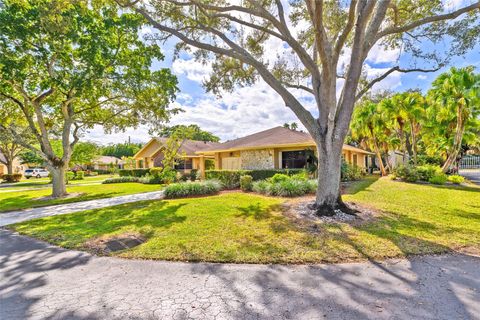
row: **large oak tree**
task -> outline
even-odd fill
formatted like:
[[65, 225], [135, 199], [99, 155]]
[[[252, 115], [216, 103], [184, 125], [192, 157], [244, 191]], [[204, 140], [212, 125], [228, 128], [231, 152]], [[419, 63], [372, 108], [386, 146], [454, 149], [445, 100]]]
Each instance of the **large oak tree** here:
[[[318, 150], [318, 187], [315, 204], [319, 214], [332, 214], [336, 208], [347, 209], [342, 202], [339, 191], [342, 144], [347, 133], [355, 102], [375, 84], [394, 72], [435, 71], [447, 62], [449, 56], [461, 54], [474, 45], [480, 33], [478, 21], [480, 2], [476, 1], [464, 7], [448, 12], [440, 0], [353, 0], [349, 1], [297, 0], [286, 1], [282, 0], [150, 0], [138, 1], [116, 0], [121, 4], [143, 15], [159, 32], [156, 39], [168, 39], [173, 36], [180, 40], [177, 50], [196, 48], [193, 53], [198, 60], [206, 62], [213, 60], [213, 73], [205, 85], [208, 90], [221, 94], [222, 89], [232, 90], [237, 85], [250, 85], [261, 78], [281, 96], [286, 106], [292, 110], [314, 139]], [[365, 82], [366, 58], [375, 45], [391, 48], [401, 48], [401, 52], [410, 54], [414, 59], [412, 65], [394, 65], [376, 78]], [[310, 112], [304, 98], [300, 100], [292, 89], [304, 91], [316, 107], [316, 112]], [[415, 65], [415, 58], [430, 60], [424, 70]], [[283, 48], [275, 52], [266, 49], [272, 41], [281, 42], [274, 48]], [[340, 63], [342, 57], [346, 57], [346, 63]]]
[[[0, 96], [13, 103], [27, 123], [26, 128], [34, 141], [24, 140], [16, 127], [9, 127], [7, 123], [0, 123], [3, 129], [10, 130], [17, 142], [43, 158], [52, 176], [53, 184], [52, 197], [60, 197], [66, 195], [65, 174], [75, 146], [85, 131], [101, 124], [107, 132], [145, 124], [160, 124], [168, 119], [170, 113], [176, 111], [167, 108], [176, 91], [176, 78], [166, 69], [152, 70], [153, 61], [164, 59], [159, 46], [154, 44], [146, 45], [139, 35], [146, 20], [137, 13], [124, 13], [114, 1], [96, 0], [5, 0], [0, 2]], [[60, 138], [62, 145], [61, 152], [56, 152], [51, 142]]]

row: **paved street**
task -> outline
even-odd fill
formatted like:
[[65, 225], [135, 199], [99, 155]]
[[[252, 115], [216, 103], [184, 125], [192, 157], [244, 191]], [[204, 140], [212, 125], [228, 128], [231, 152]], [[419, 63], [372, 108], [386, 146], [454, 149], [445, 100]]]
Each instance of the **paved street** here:
[[480, 258], [458, 254], [452, 255], [419, 257], [408, 260], [391, 260], [380, 264], [368, 263], [304, 266], [210, 264], [128, 260], [95, 256], [75, 251], [68, 251], [2, 230], [0, 234], [0, 307], [2, 319], [223, 319], [476, 319], [480, 319]]
[[480, 185], [480, 169], [464, 169], [459, 171], [459, 174], [463, 176], [472, 182], [478, 185]]
[[147, 200], [160, 199], [163, 195], [163, 191], [156, 191], [152, 192], [140, 193], [122, 196], [93, 200], [43, 207], [35, 208], [4, 213], [0, 213], [0, 226], [5, 226], [11, 224], [47, 216], [66, 214], [76, 212], [112, 206], [133, 202]]

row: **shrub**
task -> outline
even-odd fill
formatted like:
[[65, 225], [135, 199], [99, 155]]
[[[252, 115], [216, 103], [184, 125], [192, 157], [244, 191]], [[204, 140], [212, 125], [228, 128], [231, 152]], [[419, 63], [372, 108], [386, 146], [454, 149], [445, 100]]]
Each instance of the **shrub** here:
[[200, 174], [198, 170], [196, 169], [191, 169], [190, 174], [189, 172], [189, 177], [191, 181], [194, 181], [200, 178]]
[[150, 173], [150, 169], [120, 169], [119, 172], [120, 177], [143, 177]]
[[75, 174], [75, 178], [73, 179], [78, 180], [83, 180], [85, 175], [85, 172], [83, 171], [77, 171]]
[[139, 177], [125, 176], [121, 176], [123, 177], [108, 178], [106, 179], [101, 183], [105, 184], [120, 183], [139, 182], [140, 182], [140, 178]]
[[410, 182], [415, 182], [419, 179], [419, 175], [415, 167], [411, 166], [406, 166], [400, 165], [394, 169], [394, 174], [399, 178], [405, 181]]
[[16, 173], [14, 174], [4, 174], [2, 177], [2, 179], [6, 182], [12, 183], [21, 181], [22, 175], [23, 174]]
[[196, 182], [187, 182], [171, 184], [164, 189], [165, 198], [178, 198], [195, 195], [201, 195], [214, 194], [218, 192], [222, 189], [222, 185], [220, 181], [212, 180], [206, 180], [208, 181]]
[[258, 181], [253, 183], [253, 190], [259, 193], [273, 196], [292, 197], [297, 196], [301, 196], [310, 193], [316, 192], [317, 184], [316, 180], [310, 180], [296, 179], [292, 177], [286, 177], [288, 178], [274, 183], [273, 179], [267, 180]]
[[70, 171], [67, 171], [65, 175], [65, 179], [68, 181], [76, 179], [75, 178], [75, 173]]
[[418, 175], [419, 180], [428, 181], [434, 176], [441, 173], [442, 171], [440, 167], [436, 165], [428, 164], [427, 164], [420, 166], [416, 167], [416, 168]]
[[454, 184], [460, 184], [464, 182], [465, 180], [466, 179], [462, 176], [458, 175], [450, 175], [452, 176], [448, 176], [448, 181], [452, 182]]
[[162, 183], [169, 184], [175, 182], [177, 178], [177, 172], [174, 170], [167, 167], [166, 166], [160, 174], [159, 177]]
[[162, 178], [159, 176], [148, 175], [143, 177], [138, 178], [138, 182], [145, 184], [162, 184], [163, 182]]
[[163, 168], [161, 167], [154, 167], [149, 169], [149, 174], [152, 176], [156, 177], [160, 176], [161, 172], [162, 174]]
[[270, 180], [273, 183], [277, 183], [286, 181], [290, 179], [289, 175], [278, 173], [271, 177]]
[[244, 175], [240, 177], [240, 187], [242, 191], [252, 191], [252, 186], [253, 180], [252, 176], [248, 175]]
[[363, 173], [362, 169], [358, 166], [356, 166], [349, 164], [344, 161], [343, 161], [341, 165], [341, 180], [344, 181], [354, 181], [359, 180], [363, 177]]
[[264, 180], [272, 177], [276, 174], [285, 174], [289, 176], [305, 172], [305, 169], [267, 169], [263, 170], [207, 170], [205, 174], [206, 179], [215, 179], [221, 181], [225, 188], [230, 189], [238, 188], [240, 185], [240, 177], [244, 175], [248, 175], [252, 176], [253, 181]]
[[86, 170], [85, 172], [85, 176], [97, 176], [98, 174], [98, 172], [94, 171]]
[[436, 174], [427, 181], [431, 183], [434, 184], [439, 185], [443, 185], [446, 183], [447, 179], [447, 175], [442, 172], [443, 173], [438, 173]]
[[218, 180], [222, 183], [223, 187], [227, 189], [234, 189], [239, 187], [240, 185], [240, 176], [247, 174], [246, 171], [236, 170], [237, 171], [223, 170], [214, 170], [210, 171], [206, 171], [206, 179], [209, 180], [211, 179]]

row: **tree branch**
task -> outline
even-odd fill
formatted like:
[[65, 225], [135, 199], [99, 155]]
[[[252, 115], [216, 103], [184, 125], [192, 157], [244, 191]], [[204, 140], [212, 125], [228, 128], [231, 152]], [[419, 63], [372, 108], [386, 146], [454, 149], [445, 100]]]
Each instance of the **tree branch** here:
[[371, 81], [356, 95], [355, 100], [357, 101], [377, 83], [381, 81], [395, 71], [403, 73], [418, 72], [423, 72], [425, 73], [434, 72], [438, 71], [441, 67], [440, 65], [439, 67], [432, 69], [413, 68], [411, 69], [403, 69], [398, 66], [396, 66], [391, 68], [384, 73], [380, 76], [376, 78]]
[[393, 26], [385, 29], [377, 34], [376, 41], [388, 35], [400, 33], [411, 30], [422, 25], [428, 24], [434, 22], [454, 19], [463, 14], [472, 11], [476, 9], [480, 9], [480, 1], [466, 7], [459, 9], [450, 13], [431, 16], [415, 21], [406, 25], [397, 27]]

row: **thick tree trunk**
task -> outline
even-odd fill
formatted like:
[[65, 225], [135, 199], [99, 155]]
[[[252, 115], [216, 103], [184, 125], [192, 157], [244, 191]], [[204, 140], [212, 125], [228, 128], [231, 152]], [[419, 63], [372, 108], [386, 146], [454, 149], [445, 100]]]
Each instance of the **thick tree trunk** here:
[[11, 161], [7, 160], [7, 172], [10, 176], [11, 175], [14, 173], [13, 170], [13, 161]]
[[335, 214], [335, 210], [339, 210], [349, 214], [354, 214], [354, 211], [346, 206], [342, 201], [340, 191], [341, 167], [341, 147], [339, 148], [330, 143], [327, 143], [317, 148], [318, 152], [318, 186], [316, 194], [316, 200], [313, 206], [319, 216], [331, 216]]
[[66, 187], [65, 172], [65, 168], [64, 166], [61, 166], [57, 167], [49, 167], [52, 178], [52, 197], [54, 198], [58, 198], [63, 197], [67, 195]]

